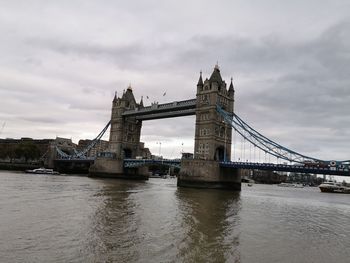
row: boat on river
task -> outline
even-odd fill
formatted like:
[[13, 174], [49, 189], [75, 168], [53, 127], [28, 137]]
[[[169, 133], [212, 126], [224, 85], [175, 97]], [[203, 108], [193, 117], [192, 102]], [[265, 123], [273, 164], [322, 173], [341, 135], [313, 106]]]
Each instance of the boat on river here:
[[319, 187], [321, 191], [321, 192], [336, 193], [345, 193], [350, 194], [350, 187], [342, 185], [343, 184], [332, 181], [329, 181], [327, 182], [323, 182]]
[[40, 168], [36, 168], [38, 169], [28, 170], [24, 171], [27, 173], [36, 174], [43, 174], [58, 175], [59, 173], [59, 172], [52, 170], [54, 169]]
[[287, 183], [281, 183], [276, 186], [283, 187], [287, 187], [298, 188], [302, 188], [305, 187], [301, 184], [295, 183], [297, 184]]

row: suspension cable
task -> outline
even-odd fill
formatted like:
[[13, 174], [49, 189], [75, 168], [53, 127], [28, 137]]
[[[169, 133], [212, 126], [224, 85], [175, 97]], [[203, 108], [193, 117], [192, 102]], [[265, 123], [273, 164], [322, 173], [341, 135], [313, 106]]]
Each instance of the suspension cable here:
[[[255, 146], [265, 152], [267, 152], [271, 155], [284, 160], [297, 163], [314, 162], [312, 163], [324, 162], [326, 163], [331, 161], [326, 161], [307, 156], [296, 152], [289, 149], [271, 140], [264, 136], [260, 133], [255, 130], [235, 114], [230, 114], [217, 105], [217, 111], [223, 116], [225, 121], [229, 123], [236, 131], [248, 141]], [[346, 161], [340, 161], [339, 163], [348, 162]]]
[[235, 155], [236, 143], [236, 139], [235, 141], [236, 137], [236, 131], [234, 128], [233, 142], [233, 160], [235, 160]]
[[110, 125], [111, 123], [111, 121], [109, 121], [105, 127], [103, 129], [85, 148], [80, 151], [77, 151], [74, 147], [74, 150], [73, 148], [74, 154], [71, 155], [64, 152], [56, 146], [56, 150], [59, 156], [64, 159], [76, 159], [74, 158], [80, 159], [84, 159], [86, 158], [86, 154], [98, 143], [103, 136]]

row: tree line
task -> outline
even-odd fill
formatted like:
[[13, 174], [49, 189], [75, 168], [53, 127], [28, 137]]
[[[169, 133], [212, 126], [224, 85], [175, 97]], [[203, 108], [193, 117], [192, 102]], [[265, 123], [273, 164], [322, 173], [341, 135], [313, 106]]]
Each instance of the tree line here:
[[28, 141], [30, 142], [21, 142], [15, 145], [1, 145], [0, 148], [0, 159], [5, 159], [9, 158], [11, 161], [20, 159], [25, 161], [23, 162], [27, 163], [29, 159], [30, 160], [36, 160], [40, 158], [41, 154], [39, 147], [32, 142]]

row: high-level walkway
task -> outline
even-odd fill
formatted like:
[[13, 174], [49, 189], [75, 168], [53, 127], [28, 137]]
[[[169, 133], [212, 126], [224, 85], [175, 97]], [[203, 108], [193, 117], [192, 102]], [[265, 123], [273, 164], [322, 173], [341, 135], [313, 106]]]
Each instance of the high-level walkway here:
[[140, 109], [137, 108], [133, 110], [129, 110], [125, 111], [122, 115], [124, 117], [134, 117], [138, 120], [150, 120], [168, 118], [186, 116], [191, 115], [195, 115], [196, 103], [196, 99], [189, 99], [191, 100], [176, 101], [169, 103], [162, 104], [154, 103], [150, 106], [144, 107]]

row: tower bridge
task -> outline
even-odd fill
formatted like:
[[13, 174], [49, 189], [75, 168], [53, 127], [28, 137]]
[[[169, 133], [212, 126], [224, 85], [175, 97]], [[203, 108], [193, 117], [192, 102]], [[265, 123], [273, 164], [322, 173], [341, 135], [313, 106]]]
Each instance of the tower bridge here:
[[[91, 166], [89, 172], [90, 176], [95, 176], [134, 179], [148, 179], [148, 164], [162, 163], [170, 166], [181, 167], [178, 179], [178, 186], [216, 188], [225, 188], [237, 190], [241, 190], [241, 169], [252, 169], [322, 174], [346, 176], [350, 176], [350, 160], [340, 161], [322, 160], [304, 155], [289, 149], [271, 140], [255, 130], [234, 113], [234, 96], [235, 92], [232, 79], [229, 86], [222, 78], [219, 67], [216, 65], [211, 76], [203, 81], [201, 72], [196, 89], [196, 97], [192, 99], [161, 104], [153, 103], [149, 106], [144, 106], [142, 98], [137, 104], [131, 86], [119, 98], [116, 93], [112, 103], [111, 119], [107, 125], [86, 149], [71, 155], [61, 153], [62, 159], [69, 159], [68, 163], [84, 159], [87, 149], [91, 149], [110, 126], [109, 143], [107, 151], [100, 153]], [[194, 146], [194, 155], [192, 159], [162, 160], [151, 160], [146, 158], [143, 146], [140, 142], [140, 136], [143, 121], [186, 116], [196, 115]], [[243, 158], [231, 162], [231, 145], [235, 151], [237, 147], [232, 139], [237, 136], [249, 144], [250, 148], [254, 147], [254, 156], [256, 150], [276, 159], [277, 163], [264, 162], [256, 161], [255, 157], [243, 162]]]
[[188, 100], [161, 104], [154, 103], [149, 106], [145, 107], [142, 100], [137, 104], [131, 86], [120, 97], [114, 96], [112, 107], [111, 122], [109, 142], [109, 152], [114, 153], [99, 156], [90, 169], [90, 176], [104, 176], [142, 179], [148, 177], [147, 166], [137, 166], [125, 165], [124, 159], [136, 159], [136, 156], [142, 156], [139, 147], [142, 122], [148, 120], [192, 115], [196, 115], [195, 132], [194, 159], [181, 159], [181, 168], [178, 180], [178, 186], [186, 186], [224, 188], [229, 188], [239, 190], [241, 186], [239, 170], [235, 168], [220, 167], [220, 161], [229, 160], [231, 155], [231, 147], [232, 127], [226, 124], [223, 117], [218, 112], [216, 106], [218, 105], [229, 114], [233, 115], [234, 101], [234, 89], [232, 81], [229, 86], [222, 78], [219, 67], [216, 65], [211, 76], [203, 81], [201, 72], [197, 85], [196, 98]]

